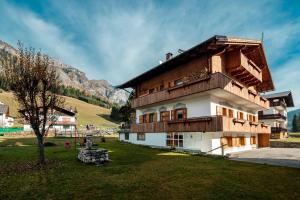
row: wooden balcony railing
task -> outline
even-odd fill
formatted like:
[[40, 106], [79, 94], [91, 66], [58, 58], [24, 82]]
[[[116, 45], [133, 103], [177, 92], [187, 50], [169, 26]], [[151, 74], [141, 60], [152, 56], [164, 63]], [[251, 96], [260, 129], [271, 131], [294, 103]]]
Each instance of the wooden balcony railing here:
[[279, 113], [275, 114], [259, 114], [258, 116], [259, 120], [274, 119], [279, 119], [286, 120], [286, 116], [283, 115]]
[[280, 107], [280, 106], [284, 108], [286, 108], [286, 106], [287, 106], [285, 102], [281, 101], [275, 101], [277, 102], [271, 101], [270, 102], [270, 106], [273, 107], [278, 107], [276, 106]]
[[237, 119], [221, 116], [213, 116], [211, 117], [206, 117], [192, 118], [183, 120], [179, 120], [163, 122], [144, 123], [138, 124], [132, 124], [130, 131], [135, 133], [140, 132], [148, 133], [171, 132], [230, 132], [237, 132], [260, 133], [271, 133], [270, 127], [258, 122], [251, 122], [243, 120], [235, 120]]
[[207, 77], [194, 81], [185, 83], [179, 86], [172, 88], [167, 89], [140, 97], [135, 98], [132, 103], [132, 108], [136, 108], [144, 106], [177, 98], [194, 94], [203, 92], [214, 89], [222, 89], [233, 94], [258, 105], [259, 106], [268, 109], [269, 107], [269, 101], [259, 96], [248, 90], [248, 88], [241, 84], [235, 81], [227, 75], [218, 72], [213, 74], [207, 75]]
[[287, 129], [286, 128], [278, 127], [271, 127], [271, 133], [276, 133], [287, 132]]

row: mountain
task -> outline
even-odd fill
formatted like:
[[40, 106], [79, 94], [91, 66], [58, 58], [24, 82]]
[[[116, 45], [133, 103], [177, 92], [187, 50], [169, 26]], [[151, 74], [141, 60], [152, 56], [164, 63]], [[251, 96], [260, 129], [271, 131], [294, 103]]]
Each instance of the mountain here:
[[300, 109], [294, 109], [296, 110], [289, 111], [288, 114], [288, 125], [289, 131], [292, 127], [292, 122], [294, 115], [299, 115], [300, 113]]
[[[72, 87], [80, 90], [85, 92], [86, 94], [95, 96], [106, 102], [119, 104], [123, 104], [127, 101], [129, 94], [123, 90], [117, 89], [112, 86], [108, 81], [104, 80], [89, 80], [85, 73], [70, 65], [68, 65], [57, 59], [51, 58], [53, 62], [54, 67], [56, 67], [59, 75], [60, 80], [61, 80], [63, 85]], [[2, 49], [12, 54], [16, 54], [17, 50], [12, 46], [5, 42], [0, 40], [0, 50]]]

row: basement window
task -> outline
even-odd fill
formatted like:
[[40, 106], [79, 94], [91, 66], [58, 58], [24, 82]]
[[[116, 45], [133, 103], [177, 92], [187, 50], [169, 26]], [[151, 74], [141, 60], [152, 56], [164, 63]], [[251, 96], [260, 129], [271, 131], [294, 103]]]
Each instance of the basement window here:
[[145, 133], [137, 133], [137, 140], [141, 141], [145, 141]]
[[125, 140], [129, 140], [129, 133], [125, 133]]

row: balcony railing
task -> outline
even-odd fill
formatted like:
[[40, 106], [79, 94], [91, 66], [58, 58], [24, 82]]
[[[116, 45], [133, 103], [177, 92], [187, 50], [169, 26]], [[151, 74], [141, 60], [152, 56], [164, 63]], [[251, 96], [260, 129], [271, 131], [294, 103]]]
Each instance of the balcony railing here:
[[279, 113], [275, 114], [265, 114], [261, 115], [259, 114], [258, 116], [259, 120], [274, 119], [279, 119], [286, 120], [286, 116], [283, 115]]
[[244, 120], [239, 120], [232, 118], [221, 116], [210, 116], [212, 117], [207, 117], [191, 118], [183, 120], [176, 120], [164, 122], [143, 123], [139, 124], [132, 124], [130, 132], [158, 133], [161, 132], [219, 132], [217, 131], [224, 132], [236, 132], [259, 133], [271, 133], [270, 127], [261, 123], [255, 122], [251, 122]]
[[160, 91], [143, 96], [135, 98], [132, 103], [132, 107], [135, 108], [156, 103], [174, 99], [178, 98], [211, 90], [216, 89], [222, 89], [233, 94], [258, 105], [259, 106], [268, 109], [269, 107], [269, 101], [263, 98], [251, 91], [243, 85], [235, 81], [228, 76], [222, 73], [215, 73], [213, 74], [207, 75], [207, 77], [197, 80], [189, 82], [186, 82], [182, 85]]
[[277, 107], [278, 106], [279, 107], [280, 106], [284, 108], [286, 108], [286, 106], [287, 106], [285, 102], [281, 101], [275, 101], [277, 102], [271, 101], [270, 102], [270, 106], [273, 107]]
[[286, 128], [278, 127], [271, 127], [271, 133], [276, 133], [287, 132], [287, 129]]

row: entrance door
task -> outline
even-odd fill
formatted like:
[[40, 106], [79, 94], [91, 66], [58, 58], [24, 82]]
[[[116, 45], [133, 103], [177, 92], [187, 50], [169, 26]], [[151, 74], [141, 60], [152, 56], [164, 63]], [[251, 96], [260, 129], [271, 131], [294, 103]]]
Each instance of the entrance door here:
[[269, 134], [258, 134], [258, 147], [269, 147], [270, 145], [269, 146], [270, 140], [269, 142], [270, 136]]

